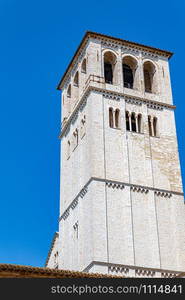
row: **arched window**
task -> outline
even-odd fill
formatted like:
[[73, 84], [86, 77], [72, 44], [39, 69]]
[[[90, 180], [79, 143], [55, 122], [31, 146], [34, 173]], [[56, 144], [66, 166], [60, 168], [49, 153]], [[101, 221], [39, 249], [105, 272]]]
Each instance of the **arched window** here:
[[136, 132], [136, 122], [135, 113], [132, 113], [131, 116], [131, 123], [132, 131], [135, 132]]
[[137, 61], [133, 58], [130, 56], [125, 56], [123, 59], [122, 65], [123, 71], [123, 83], [124, 87], [132, 89], [135, 88], [137, 88], [137, 81], [139, 80], [135, 80], [136, 74], [137, 65]]
[[152, 136], [152, 127], [151, 116], [148, 116], [148, 123], [149, 131], [149, 135]]
[[130, 130], [129, 116], [129, 112], [127, 110], [126, 112], [126, 130]]
[[124, 83], [124, 87], [129, 88], [131, 88], [132, 90], [133, 86], [133, 76], [132, 69], [130, 68], [131, 67], [125, 64], [123, 64], [123, 75]]
[[109, 63], [104, 63], [104, 70], [105, 78], [105, 82], [111, 84], [113, 83], [113, 76], [112, 65]]
[[84, 73], [86, 73], [87, 69], [86, 71], [86, 58], [84, 58], [84, 59], [81, 66], [81, 71]]
[[74, 85], [78, 87], [79, 85], [79, 75], [78, 71], [77, 71], [74, 78]]
[[105, 82], [111, 84], [113, 84], [115, 81], [115, 76], [114, 72], [115, 74], [115, 69], [116, 57], [113, 53], [108, 51], [104, 55], [104, 74]]
[[155, 116], [153, 119], [153, 131], [155, 138], [157, 135], [157, 119]]
[[141, 129], [142, 126], [142, 122], [141, 124], [142, 120], [142, 115], [140, 114], [139, 113], [137, 118], [138, 126], [138, 132], [141, 133], [142, 131], [142, 127]]
[[144, 78], [145, 92], [151, 93], [155, 93], [156, 91], [157, 86], [156, 85], [156, 80], [155, 75], [154, 77], [156, 71], [155, 68], [155, 66], [150, 62], [148, 61], [144, 63], [143, 71], [144, 73]]
[[71, 83], [68, 87], [67, 92], [67, 97], [71, 98]]
[[115, 127], [118, 128], [119, 128], [119, 117], [120, 113], [119, 109], [116, 109], [115, 114]]
[[113, 109], [111, 108], [109, 108], [109, 125], [112, 129], [114, 127], [113, 118]]
[[144, 70], [144, 78], [145, 88], [145, 92], [147, 92], [151, 93], [152, 91], [152, 85], [149, 71], [148, 70]]

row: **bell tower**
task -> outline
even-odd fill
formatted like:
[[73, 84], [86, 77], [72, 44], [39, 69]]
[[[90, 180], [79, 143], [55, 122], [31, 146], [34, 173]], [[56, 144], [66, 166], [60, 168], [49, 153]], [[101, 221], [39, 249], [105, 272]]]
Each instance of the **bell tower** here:
[[172, 55], [171, 52], [104, 35], [87, 31], [59, 84], [57, 89], [62, 90], [62, 126], [60, 135], [61, 141], [61, 192], [58, 249], [58, 269], [64, 269], [125, 275], [132, 276], [137, 276], [144, 273], [154, 277], [165, 273], [185, 270], [185, 224], [184, 203], [174, 115], [175, 106], [173, 105], [168, 61]]

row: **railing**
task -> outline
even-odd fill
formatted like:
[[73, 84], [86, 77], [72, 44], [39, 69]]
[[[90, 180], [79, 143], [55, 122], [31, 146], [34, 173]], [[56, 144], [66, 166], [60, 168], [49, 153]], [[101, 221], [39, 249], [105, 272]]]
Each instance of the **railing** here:
[[83, 89], [87, 89], [86, 88], [90, 83], [91, 82], [101, 83], [104, 84], [105, 82], [105, 78], [97, 75], [92, 74], [91, 73], [85, 83], [85, 88]]

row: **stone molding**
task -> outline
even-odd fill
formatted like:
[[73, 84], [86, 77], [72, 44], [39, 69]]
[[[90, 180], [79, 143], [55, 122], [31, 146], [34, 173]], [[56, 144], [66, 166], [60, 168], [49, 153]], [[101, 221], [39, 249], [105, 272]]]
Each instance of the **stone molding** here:
[[128, 94], [109, 91], [105, 89], [96, 87], [96, 88], [90, 85], [89, 85], [84, 92], [79, 101], [78, 101], [73, 109], [73, 111], [67, 119], [66, 119], [64, 125], [63, 123], [63, 128], [61, 128], [61, 132], [58, 138], [62, 138], [65, 133], [68, 132], [71, 122], [75, 122], [76, 119], [78, 115], [79, 110], [83, 110], [87, 102], [87, 98], [91, 92], [96, 92], [100, 93], [106, 98], [108, 98], [112, 100], [119, 101], [122, 99], [127, 103], [135, 104], [139, 105], [146, 104], [149, 108], [158, 109], [156, 110], [170, 109], [174, 109], [177, 107], [176, 106], [160, 102], [154, 101], [144, 98], [133, 96], [128, 95]]
[[172, 197], [172, 193], [168, 192], [156, 191], [154, 192], [156, 196], [167, 197], [168, 198]]
[[138, 192], [145, 193], [145, 194], [149, 192], [149, 189], [139, 186], [130, 186], [130, 190], [131, 190], [135, 192], [135, 191]]
[[75, 209], [79, 202], [80, 198], [83, 199], [87, 192], [88, 192], [88, 188], [89, 184], [93, 181], [97, 181], [104, 182], [107, 187], [110, 188], [115, 189], [119, 189], [123, 190], [127, 185], [130, 189], [130, 191], [147, 194], [149, 191], [154, 192], [154, 195], [163, 197], [168, 198], [172, 197], [172, 194], [177, 195], [183, 196], [184, 194], [180, 192], [171, 191], [159, 189], [151, 187], [138, 185], [134, 185], [129, 183], [115, 181], [93, 177], [91, 177], [87, 183], [85, 185], [80, 191], [61, 216], [59, 218], [59, 223], [62, 219], [66, 220], [70, 213], [70, 209]]
[[90, 272], [91, 268], [97, 265], [98, 266], [102, 266], [107, 267], [108, 271], [108, 274], [115, 275], [123, 276], [123, 277], [144, 278], [172, 278], [179, 277], [182, 273], [181, 271], [169, 270], [162, 269], [156, 268], [148, 268], [137, 266], [132, 265], [128, 265], [116, 264], [108, 262], [93, 261], [82, 271], [85, 272]]
[[114, 188], [119, 189], [124, 189], [125, 185], [124, 187], [124, 184], [118, 184], [110, 182], [106, 182], [106, 186], [110, 187], [114, 189]]

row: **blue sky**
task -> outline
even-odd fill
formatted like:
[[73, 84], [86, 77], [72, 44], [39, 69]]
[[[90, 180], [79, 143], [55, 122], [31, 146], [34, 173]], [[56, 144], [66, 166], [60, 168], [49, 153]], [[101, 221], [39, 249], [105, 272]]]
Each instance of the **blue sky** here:
[[1, 104], [0, 115], [1, 140], [0, 157], [0, 263], [11, 263], [38, 266], [43, 266], [46, 258], [53, 235], [58, 227], [59, 205], [59, 152], [60, 142], [58, 138], [60, 126], [60, 94], [56, 87], [71, 58], [86, 30], [94, 31], [172, 51], [175, 53], [170, 62], [174, 102], [177, 106], [176, 116], [179, 146], [183, 177], [185, 178], [185, 134], [184, 127], [185, 100], [183, 92], [185, 63], [183, 59], [185, 51], [184, 31], [185, 27], [185, 1], [147, 1], [143, 0], [139, 1], [120, 0], [114, 1], [99, 1], [95, 0], [89, 5], [88, 1], [34, 0], [30, 1], [16, 0], [0, 0], [0, 80], [1, 84], [0, 93], [0, 100]]

